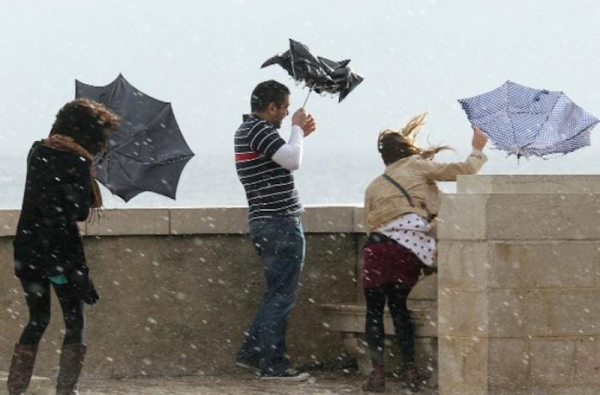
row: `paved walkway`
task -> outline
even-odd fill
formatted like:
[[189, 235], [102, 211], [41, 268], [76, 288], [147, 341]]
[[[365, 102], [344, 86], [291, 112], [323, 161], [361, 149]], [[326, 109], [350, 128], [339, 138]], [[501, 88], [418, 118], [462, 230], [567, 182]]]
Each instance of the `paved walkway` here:
[[[343, 395], [364, 394], [360, 388], [363, 379], [357, 376], [344, 377], [340, 376], [317, 375], [307, 383], [290, 383], [261, 381], [250, 376], [200, 376], [162, 379], [151, 378], [145, 379], [111, 380], [84, 380], [79, 387], [81, 395], [106, 395], [110, 394], [127, 395], [236, 395], [271, 395], [280, 394], [303, 395]], [[54, 395], [53, 384], [47, 379], [38, 381], [27, 395]], [[404, 390], [398, 381], [391, 379], [386, 384], [386, 394], [416, 394], [414, 391]], [[423, 389], [418, 395], [434, 395], [438, 393], [431, 389]], [[0, 393], [6, 388], [3, 382], [3, 386]]]

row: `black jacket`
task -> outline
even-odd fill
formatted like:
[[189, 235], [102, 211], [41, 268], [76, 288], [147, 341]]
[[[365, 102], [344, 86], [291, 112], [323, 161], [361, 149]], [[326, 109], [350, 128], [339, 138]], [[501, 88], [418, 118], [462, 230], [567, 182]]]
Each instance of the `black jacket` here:
[[21, 213], [14, 242], [15, 274], [20, 278], [28, 280], [39, 280], [40, 278], [64, 274], [69, 278], [75, 270], [86, 268], [82, 239], [76, 222], [85, 220], [88, 216], [92, 197], [90, 162], [74, 153], [61, 151], [45, 146], [40, 142], [35, 142], [28, 155], [26, 185]]

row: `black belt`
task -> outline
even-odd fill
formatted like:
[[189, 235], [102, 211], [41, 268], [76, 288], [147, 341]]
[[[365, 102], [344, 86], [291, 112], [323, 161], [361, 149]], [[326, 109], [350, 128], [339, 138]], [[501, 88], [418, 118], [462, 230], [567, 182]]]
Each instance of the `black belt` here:
[[393, 239], [381, 233], [373, 232], [374, 233], [370, 233], [367, 239], [365, 246], [374, 243], [388, 243], [397, 244], [397, 242]]

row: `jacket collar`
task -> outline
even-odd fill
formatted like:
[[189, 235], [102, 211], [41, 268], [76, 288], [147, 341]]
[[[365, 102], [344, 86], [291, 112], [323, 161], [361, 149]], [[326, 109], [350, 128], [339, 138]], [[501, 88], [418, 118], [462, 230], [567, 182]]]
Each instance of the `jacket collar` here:
[[409, 160], [417, 155], [411, 155], [411, 156], [398, 160], [387, 166], [386, 166], [385, 170], [386, 172], [389, 170], [393, 170], [409, 162]]

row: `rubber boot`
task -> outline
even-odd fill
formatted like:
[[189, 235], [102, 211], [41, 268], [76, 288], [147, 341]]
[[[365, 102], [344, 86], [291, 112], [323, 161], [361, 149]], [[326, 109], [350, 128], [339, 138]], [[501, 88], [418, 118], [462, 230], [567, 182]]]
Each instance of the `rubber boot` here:
[[38, 345], [26, 345], [16, 344], [13, 352], [7, 383], [8, 390], [10, 395], [21, 395], [25, 393], [30, 383], [37, 354], [38, 349]]
[[369, 378], [363, 385], [363, 391], [368, 392], [376, 392], [380, 393], [385, 391], [385, 375], [384, 364], [379, 365], [374, 365], [374, 369]]
[[87, 346], [82, 344], [70, 344], [62, 346], [62, 352], [60, 357], [59, 370], [57, 381], [56, 394], [59, 395], [78, 395], [77, 386], [85, 357], [87, 349]]

